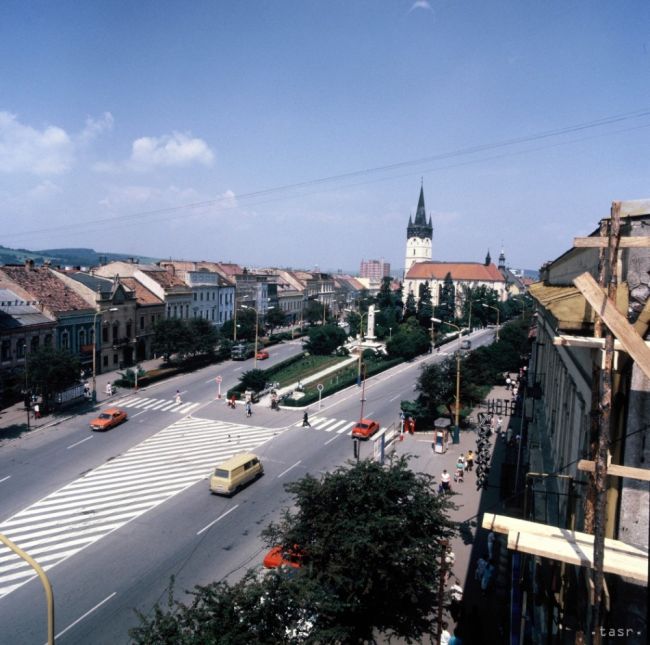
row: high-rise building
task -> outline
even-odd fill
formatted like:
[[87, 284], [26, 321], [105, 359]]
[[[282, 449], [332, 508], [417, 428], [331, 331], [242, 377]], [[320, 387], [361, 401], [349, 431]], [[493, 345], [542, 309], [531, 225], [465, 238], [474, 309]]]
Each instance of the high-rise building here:
[[369, 279], [371, 281], [381, 282], [382, 278], [390, 276], [390, 263], [384, 261], [383, 259], [379, 260], [364, 260], [361, 261], [360, 272], [360, 277]]

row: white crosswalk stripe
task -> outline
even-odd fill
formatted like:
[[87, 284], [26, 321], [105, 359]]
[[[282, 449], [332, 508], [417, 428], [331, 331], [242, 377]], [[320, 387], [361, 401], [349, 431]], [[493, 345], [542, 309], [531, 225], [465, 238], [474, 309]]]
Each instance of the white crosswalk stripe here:
[[[354, 423], [344, 419], [343, 420], [319, 416], [314, 416], [309, 419], [312, 429], [322, 430], [326, 432], [332, 432], [336, 431], [337, 434], [341, 434], [351, 429]], [[302, 427], [302, 421], [300, 421], [293, 427]]]
[[[185, 417], [121, 455], [97, 468], [0, 523], [0, 531], [31, 555], [47, 570], [113, 531], [207, 477], [216, 464], [239, 452], [255, 449], [283, 430]], [[34, 572], [24, 561], [0, 543], [0, 598], [34, 577]]]
[[147, 410], [158, 410], [176, 412], [183, 414], [187, 414], [201, 405], [199, 403], [187, 402], [177, 403], [175, 399], [163, 399], [133, 396], [121, 401], [117, 402], [118, 407]]

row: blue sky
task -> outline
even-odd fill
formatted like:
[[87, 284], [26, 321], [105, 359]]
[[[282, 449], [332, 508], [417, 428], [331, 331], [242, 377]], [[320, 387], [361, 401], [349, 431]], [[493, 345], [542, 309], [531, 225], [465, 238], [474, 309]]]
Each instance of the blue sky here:
[[245, 265], [356, 270], [362, 258], [386, 258], [397, 272], [403, 265], [407, 220], [415, 210], [421, 181], [434, 226], [433, 259], [482, 262], [488, 247], [495, 258], [503, 244], [510, 267], [535, 269], [569, 249], [574, 236], [591, 232], [614, 200], [650, 198], [650, 5], [647, 1], [547, 0], [435, 0], [155, 1], [32, 2], [3, 0], [0, 15], [0, 245], [33, 249], [86, 246], [99, 250], [165, 257], [235, 261]]

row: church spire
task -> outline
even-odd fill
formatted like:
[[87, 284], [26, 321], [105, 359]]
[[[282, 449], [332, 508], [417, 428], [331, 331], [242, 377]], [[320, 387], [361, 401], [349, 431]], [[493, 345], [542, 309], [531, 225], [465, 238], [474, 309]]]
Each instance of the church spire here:
[[488, 249], [485, 260], [485, 266], [489, 266], [491, 263], [491, 257], [489, 249]]
[[416, 213], [414, 221], [410, 216], [407, 228], [407, 239], [411, 238], [432, 239], [433, 229], [431, 219], [427, 222], [424, 198], [423, 189], [423, 183], [421, 187]]

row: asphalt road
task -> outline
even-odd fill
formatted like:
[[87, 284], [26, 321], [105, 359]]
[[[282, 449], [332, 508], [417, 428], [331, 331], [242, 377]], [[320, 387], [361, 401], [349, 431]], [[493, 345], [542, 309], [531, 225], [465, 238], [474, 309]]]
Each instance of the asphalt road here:
[[[217, 398], [215, 376], [222, 376], [221, 392], [235, 384], [240, 371], [252, 368], [253, 360], [208, 368], [149, 387], [134, 396], [115, 397], [129, 411], [129, 422], [106, 433], [89, 433], [89, 415], [81, 415], [64, 424], [13, 441], [0, 452], [0, 531], [13, 537], [44, 564], [54, 565], [47, 571], [55, 594], [57, 644], [128, 643], [128, 628], [139, 623], [134, 609], [149, 614], [156, 601], [164, 602], [172, 575], [176, 598], [189, 588], [219, 579], [237, 580], [247, 569], [259, 567], [266, 548], [259, 538], [261, 530], [291, 503], [283, 485], [308, 473], [318, 475], [353, 458], [349, 429], [361, 414], [379, 420], [383, 428], [399, 421], [399, 401], [410, 398], [422, 363], [441, 360], [457, 347], [458, 340], [439, 352], [400, 366], [367, 381], [365, 389], [354, 386], [308, 409], [312, 428], [301, 428], [302, 411], [255, 406], [253, 417], [247, 420], [242, 406], [233, 411]], [[0, 551], [0, 643], [34, 644], [46, 643], [46, 611], [43, 587], [4, 551]], [[209, 495], [207, 478], [215, 463], [239, 450], [251, 448], [262, 457], [266, 475], [230, 499]], [[271, 348], [271, 357], [259, 367], [272, 364], [301, 349], [298, 341]], [[493, 330], [473, 334], [473, 346], [492, 341]], [[361, 457], [371, 456], [371, 441], [361, 444]], [[176, 390], [181, 391], [182, 405], [174, 404]]]

